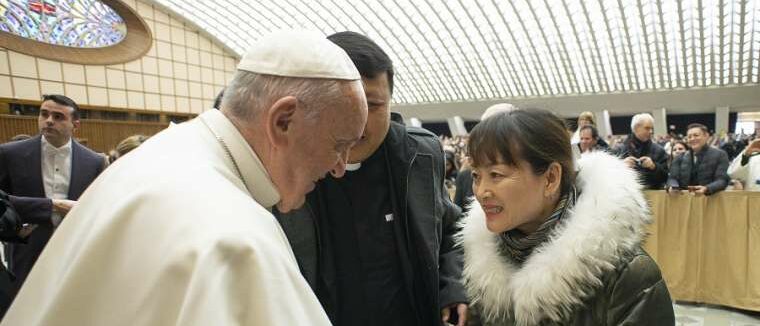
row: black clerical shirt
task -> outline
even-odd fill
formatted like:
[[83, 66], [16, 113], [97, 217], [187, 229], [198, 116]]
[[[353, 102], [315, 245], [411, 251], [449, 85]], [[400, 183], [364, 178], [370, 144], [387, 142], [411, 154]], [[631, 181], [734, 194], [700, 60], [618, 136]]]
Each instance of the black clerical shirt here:
[[343, 178], [339, 179], [328, 178], [325, 183], [329, 233], [334, 248], [338, 307], [335, 324], [339, 326], [366, 325], [416, 325], [416, 319], [404, 284], [393, 225], [397, 220], [392, 213], [391, 190], [391, 179], [388, 173], [384, 147], [381, 147], [369, 158], [363, 162], [361, 168], [356, 171], [347, 171]]

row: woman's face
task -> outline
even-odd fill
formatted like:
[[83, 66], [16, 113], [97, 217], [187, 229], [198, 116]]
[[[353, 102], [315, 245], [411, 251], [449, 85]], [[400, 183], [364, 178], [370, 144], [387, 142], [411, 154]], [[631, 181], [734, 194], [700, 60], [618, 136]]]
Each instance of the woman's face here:
[[676, 157], [683, 153], [687, 151], [687, 149], [683, 144], [679, 143], [678, 143], [674, 145], [673, 150], [673, 156]]
[[486, 222], [488, 230], [494, 233], [500, 233], [517, 228], [535, 230], [543, 220], [542, 212], [544, 208], [546, 179], [543, 175], [538, 176], [534, 174], [529, 164], [524, 161], [517, 161], [519, 166], [515, 167], [500, 163], [472, 168], [473, 184], [473, 191], [478, 201], [486, 214]]

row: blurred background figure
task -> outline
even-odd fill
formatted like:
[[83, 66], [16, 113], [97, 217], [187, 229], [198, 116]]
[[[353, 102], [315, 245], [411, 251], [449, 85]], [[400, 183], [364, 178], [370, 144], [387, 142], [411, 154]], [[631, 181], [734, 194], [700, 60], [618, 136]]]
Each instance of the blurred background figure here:
[[32, 136], [25, 134], [19, 134], [14, 136], [9, 140], [12, 142], [24, 140], [32, 138]]
[[670, 149], [670, 156], [668, 166], [670, 166], [671, 165], [673, 160], [684, 153], [688, 151], [688, 146], [686, 142], [682, 140], [677, 140], [673, 142], [673, 144]]
[[115, 149], [109, 152], [109, 162], [112, 163], [121, 157], [143, 144], [149, 137], [142, 135], [134, 135], [124, 139], [117, 145]]
[[455, 152], [448, 150], [444, 150], [445, 160], [445, 183], [448, 189], [453, 189], [459, 170], [459, 163], [456, 156]]
[[580, 114], [577, 120], [576, 129], [571, 138], [571, 143], [576, 144], [580, 142], [580, 133], [581, 127], [588, 125], [596, 126], [595, 121], [593, 113], [589, 111], [585, 111]]
[[585, 125], [579, 128], [580, 142], [576, 144], [581, 154], [593, 152], [598, 151], [604, 151], [608, 148], [603, 146], [599, 143], [600, 139], [597, 129], [592, 125]]
[[736, 157], [728, 168], [728, 173], [730, 177], [743, 183], [743, 189], [750, 191], [760, 191], [760, 139], [756, 139], [751, 142], [741, 154]]

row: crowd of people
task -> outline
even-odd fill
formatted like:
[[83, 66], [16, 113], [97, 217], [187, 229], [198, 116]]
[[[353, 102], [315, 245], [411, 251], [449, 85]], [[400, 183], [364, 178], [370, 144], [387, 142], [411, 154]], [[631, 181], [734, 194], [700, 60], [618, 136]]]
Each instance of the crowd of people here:
[[635, 115], [626, 138], [601, 140], [592, 114], [581, 114], [577, 131], [569, 132], [562, 119], [544, 109], [521, 109], [504, 103], [488, 108], [469, 136], [440, 139], [425, 129], [405, 125], [390, 114], [395, 74], [392, 60], [378, 44], [364, 35], [346, 31], [326, 37], [306, 32], [279, 32], [258, 41], [240, 60], [236, 73], [214, 107], [190, 121], [169, 128], [149, 138], [137, 134], [124, 140], [105, 158], [78, 143], [72, 136], [81, 123], [76, 101], [61, 95], [44, 96], [38, 119], [40, 135], [0, 145], [0, 201], [2, 208], [0, 238], [11, 243], [6, 251], [10, 272], [0, 273], [0, 305], [10, 307], [0, 325], [487, 325], [671, 325], [675, 322], [671, 298], [656, 262], [641, 249], [651, 218], [641, 187], [710, 195], [725, 189], [731, 176], [752, 190], [760, 181], [760, 139], [719, 143], [736, 155], [709, 145], [711, 135], [704, 125], [690, 124], [685, 141], [653, 138], [653, 118], [648, 114]]
[[[654, 118], [647, 113], [635, 115], [631, 122], [631, 133], [627, 135], [610, 135], [602, 138], [597, 129], [593, 113], [584, 111], [578, 118], [577, 127], [571, 134], [571, 142], [580, 154], [599, 151], [609, 152], [623, 159], [631, 167], [639, 172], [641, 180], [647, 189], [684, 190], [707, 195], [727, 189], [732, 190], [760, 190], [759, 168], [754, 166], [759, 164], [749, 158], [754, 156], [760, 146], [760, 139], [757, 134], [740, 134], [726, 133], [722, 136], [711, 133], [707, 127], [698, 123], [687, 125], [687, 135], [681, 135], [674, 132], [664, 135], [654, 136]], [[455, 190], [457, 175], [463, 170], [468, 170], [469, 162], [466, 145], [468, 136], [440, 137], [447, 157], [451, 157], [452, 164], [447, 166], [447, 186]]]

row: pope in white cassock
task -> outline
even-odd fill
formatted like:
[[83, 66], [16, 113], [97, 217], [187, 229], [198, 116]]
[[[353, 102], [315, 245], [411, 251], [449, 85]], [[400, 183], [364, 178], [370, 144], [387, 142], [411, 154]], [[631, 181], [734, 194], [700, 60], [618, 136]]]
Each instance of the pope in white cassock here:
[[315, 182], [329, 173], [340, 178], [344, 172], [349, 149], [361, 137], [367, 117], [367, 106], [359, 74], [346, 53], [323, 36], [305, 32], [282, 32], [259, 41], [242, 59], [232, 82], [226, 89], [221, 111], [209, 110], [193, 120], [164, 130], [108, 168], [87, 190], [50, 240], [1, 325], [5, 326], [28, 325], [104, 326], [129, 325], [329, 325], [329, 320], [300, 273], [286, 238], [269, 209], [275, 205], [284, 212], [301, 206]]

